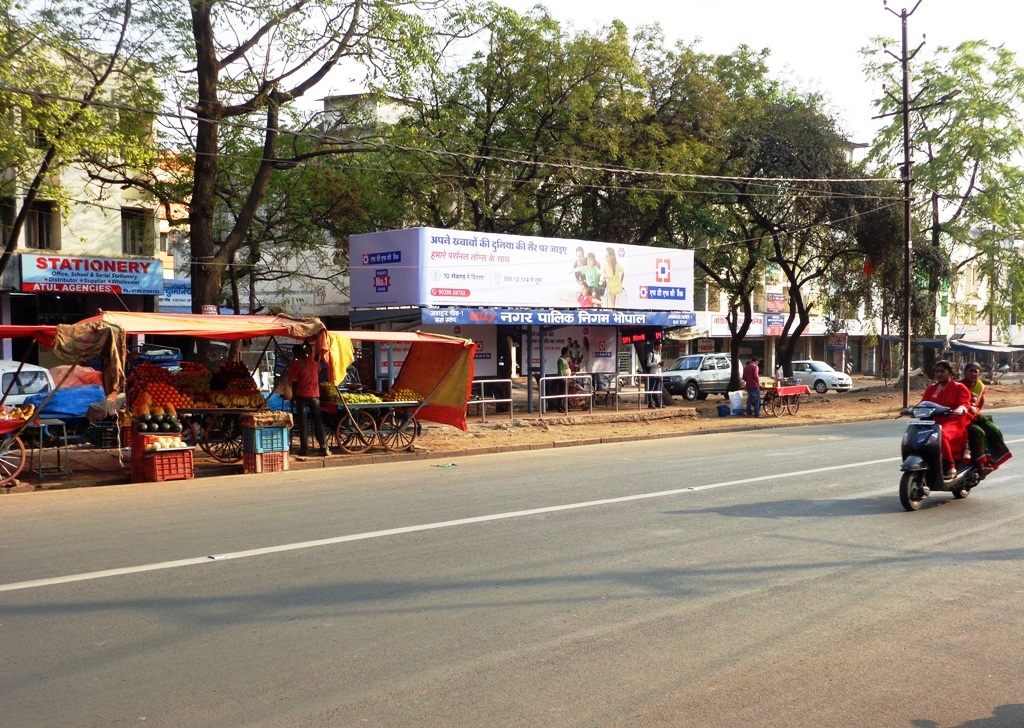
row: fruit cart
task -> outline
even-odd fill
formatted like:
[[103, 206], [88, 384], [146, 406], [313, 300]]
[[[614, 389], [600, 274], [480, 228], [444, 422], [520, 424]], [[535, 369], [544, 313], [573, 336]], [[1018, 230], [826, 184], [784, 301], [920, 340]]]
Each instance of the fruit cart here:
[[777, 382], [774, 386], [765, 389], [762, 398], [762, 409], [769, 411], [776, 417], [780, 417], [784, 414], [796, 415], [800, 407], [800, 396], [810, 394], [809, 388], [803, 384], [785, 384]]
[[419, 432], [420, 425], [415, 415], [427, 402], [413, 392], [397, 393], [398, 398], [387, 402], [377, 393], [344, 393], [335, 401], [322, 401], [321, 407], [324, 414], [325, 426], [329, 431], [329, 444], [349, 454], [362, 454], [377, 444], [389, 451], [409, 451]]

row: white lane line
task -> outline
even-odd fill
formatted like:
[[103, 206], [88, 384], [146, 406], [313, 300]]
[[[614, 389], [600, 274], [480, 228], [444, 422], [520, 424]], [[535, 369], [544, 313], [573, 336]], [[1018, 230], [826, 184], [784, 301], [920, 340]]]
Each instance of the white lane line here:
[[389, 529], [220, 554], [90, 572], [4, 584], [0, 584], [0, 592], [20, 590], [168, 569], [240, 559], [291, 551], [453, 527], [615, 504], [666, 497], [712, 489], [862, 467], [898, 461], [896, 457], [775, 474], [639, 494], [458, 519]]

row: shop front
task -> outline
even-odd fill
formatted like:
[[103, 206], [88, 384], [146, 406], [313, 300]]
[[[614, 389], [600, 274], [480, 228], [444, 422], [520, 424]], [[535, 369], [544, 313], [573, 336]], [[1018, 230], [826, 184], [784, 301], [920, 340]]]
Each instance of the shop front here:
[[[0, 304], [0, 321], [3, 325], [52, 326], [72, 323], [101, 310], [152, 311], [156, 298], [164, 292], [163, 263], [153, 258], [110, 258], [56, 254], [35, 254], [23, 253], [13, 256], [11, 265], [4, 271]], [[0, 358], [22, 360], [32, 343], [27, 340], [3, 340]], [[48, 353], [40, 353], [40, 363], [49, 366], [59, 362], [47, 360]]]

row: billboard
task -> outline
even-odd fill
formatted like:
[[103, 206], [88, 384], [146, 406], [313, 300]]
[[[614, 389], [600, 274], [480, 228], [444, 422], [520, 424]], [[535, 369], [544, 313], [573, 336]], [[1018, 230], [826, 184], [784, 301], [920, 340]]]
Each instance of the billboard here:
[[464, 307], [520, 307], [566, 309], [597, 309], [693, 312], [693, 251], [507, 234], [490, 234], [431, 228], [416, 228], [350, 236], [351, 303], [354, 308], [459, 306]]

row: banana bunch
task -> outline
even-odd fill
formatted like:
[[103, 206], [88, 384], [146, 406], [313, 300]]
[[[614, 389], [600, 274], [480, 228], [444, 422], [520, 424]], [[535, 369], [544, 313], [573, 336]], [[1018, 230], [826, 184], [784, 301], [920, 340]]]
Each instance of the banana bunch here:
[[10, 411], [5, 413], [0, 413], [0, 419], [7, 420], [31, 420], [35, 414], [36, 410], [35, 406], [31, 404], [27, 404], [23, 406], [14, 408]]
[[382, 402], [381, 398], [376, 395], [368, 393], [351, 393], [347, 392], [340, 395], [342, 400], [350, 404], [377, 403]]

